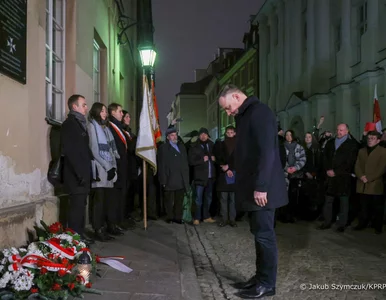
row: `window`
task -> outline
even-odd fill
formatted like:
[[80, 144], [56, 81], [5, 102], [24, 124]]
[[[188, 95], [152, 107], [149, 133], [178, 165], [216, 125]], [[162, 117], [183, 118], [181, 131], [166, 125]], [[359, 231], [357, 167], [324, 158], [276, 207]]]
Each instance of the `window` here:
[[251, 81], [253, 78], [253, 67], [254, 69], [253, 61], [251, 61], [250, 63], [249, 61], [248, 68], [248, 81]]
[[100, 102], [101, 87], [100, 80], [100, 68], [101, 64], [100, 61], [101, 53], [99, 44], [94, 39], [93, 44], [93, 82], [94, 98], [94, 102]]
[[268, 102], [268, 98], [269, 99], [271, 95], [270, 92], [271, 85], [269, 79], [267, 82], [267, 99], [266, 99]]
[[46, 116], [52, 119], [59, 121], [64, 120], [65, 114], [65, 96], [64, 92], [65, 86], [65, 8], [65, 0], [46, 0]]
[[303, 0], [302, 3], [302, 12], [301, 16], [302, 20], [302, 53], [302, 70], [304, 71], [306, 70], [307, 62], [307, 33], [308, 35], [307, 28], [307, 1]]
[[268, 26], [266, 27], [267, 33], [267, 44], [266, 42], [267, 48], [267, 54], [271, 53], [270, 52], [270, 48], [271, 44], [270, 46], [271, 41], [270, 30], [270, 26]]
[[367, 30], [367, 1], [364, 1], [362, 5], [360, 5], [358, 10], [359, 16], [358, 21], [359, 19], [358, 25], [359, 33], [361, 37]]
[[339, 21], [335, 27], [335, 35], [334, 33], [335, 41], [335, 52], [339, 52], [341, 48], [341, 20], [339, 20]]
[[277, 46], [278, 44], [278, 17], [279, 16], [275, 15], [274, 19], [275, 27], [274, 25], [275, 30], [274, 35], [274, 45]]

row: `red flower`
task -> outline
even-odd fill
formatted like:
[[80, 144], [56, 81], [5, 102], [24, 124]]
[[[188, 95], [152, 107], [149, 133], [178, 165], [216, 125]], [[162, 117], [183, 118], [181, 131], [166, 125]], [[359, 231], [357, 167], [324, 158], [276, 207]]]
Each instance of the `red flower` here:
[[68, 265], [69, 262], [68, 259], [64, 258], [63, 257], [62, 262], [64, 265]]
[[62, 269], [58, 271], [58, 275], [59, 277], [63, 277], [68, 273], [64, 270]]
[[61, 223], [57, 222], [49, 226], [49, 229], [50, 233], [56, 234], [57, 233], [63, 231], [63, 227]]
[[51, 253], [49, 253], [48, 256], [49, 259], [54, 259], [55, 255]]
[[92, 287], [92, 283], [88, 282], [90, 283], [88, 283], [84, 286], [86, 286], [86, 288], [91, 288]]
[[31, 288], [31, 290], [30, 290], [32, 294], [38, 293], [39, 289], [38, 291], [38, 288]]
[[73, 283], [69, 283], [68, 286], [71, 292], [75, 287], [75, 284]]
[[78, 275], [76, 277], [76, 281], [81, 283], [84, 282], [84, 278], [82, 276]]
[[43, 267], [42, 269], [41, 267], [40, 273], [43, 275], [47, 273], [49, 271], [47, 269]]
[[54, 283], [52, 287], [52, 290], [57, 291], [61, 290], [61, 285], [57, 283]]

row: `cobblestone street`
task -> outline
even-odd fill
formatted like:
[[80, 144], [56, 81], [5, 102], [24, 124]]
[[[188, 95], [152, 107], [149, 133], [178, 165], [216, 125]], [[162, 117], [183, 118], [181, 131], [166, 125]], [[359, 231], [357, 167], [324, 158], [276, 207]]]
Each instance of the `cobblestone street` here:
[[[344, 234], [337, 233], [333, 230], [319, 231], [315, 229], [316, 223], [299, 222], [295, 224], [278, 224], [276, 229], [279, 249], [279, 265], [276, 295], [270, 299], [347, 299], [351, 300], [360, 299], [386, 299], [386, 286], [373, 290], [371, 286], [366, 290], [334, 290], [333, 284], [340, 284], [345, 285], [375, 283], [386, 284], [386, 235], [375, 235], [371, 229], [361, 232], [355, 232], [348, 228]], [[249, 278], [254, 272], [255, 260], [253, 238], [249, 231], [248, 222], [240, 222], [238, 228], [225, 227], [220, 229], [217, 225], [205, 224], [195, 227], [186, 225], [186, 229], [193, 256], [199, 282], [204, 299], [240, 299], [233, 294], [238, 291], [229, 285], [234, 282]], [[328, 285], [328, 289], [310, 289], [310, 284]]]

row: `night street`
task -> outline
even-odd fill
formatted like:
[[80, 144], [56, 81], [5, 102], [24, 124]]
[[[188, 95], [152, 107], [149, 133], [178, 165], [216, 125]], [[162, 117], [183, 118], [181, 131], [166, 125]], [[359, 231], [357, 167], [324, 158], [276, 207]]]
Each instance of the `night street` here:
[[[370, 230], [363, 232], [354, 232], [349, 229], [343, 234], [339, 234], [332, 230], [320, 231], [315, 229], [315, 223], [300, 222], [295, 224], [278, 224], [276, 228], [279, 252], [279, 264], [276, 294], [272, 299], [315, 299], [386, 299], [386, 286], [376, 288], [369, 285], [367, 290], [346, 290], [338, 291], [338, 285], [369, 284], [385, 284], [386, 262], [386, 241], [383, 236], [377, 236]], [[252, 235], [248, 232], [248, 222], [243, 222], [236, 228], [225, 227], [221, 228], [215, 225], [186, 226], [198, 277], [204, 299], [240, 299], [232, 295], [237, 291], [229, 284], [253, 276], [254, 268], [255, 252]], [[329, 285], [329, 290], [318, 289], [310, 290], [310, 284]], [[301, 290], [300, 284], [306, 284], [305, 290]]]

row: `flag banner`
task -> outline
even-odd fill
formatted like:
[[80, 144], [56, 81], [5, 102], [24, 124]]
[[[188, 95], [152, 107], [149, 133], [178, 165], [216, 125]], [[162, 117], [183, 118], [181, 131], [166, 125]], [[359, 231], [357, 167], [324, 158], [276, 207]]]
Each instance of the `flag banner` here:
[[375, 85], [374, 98], [373, 118], [373, 122], [377, 125], [376, 126], [377, 131], [381, 133], [382, 132], [381, 113], [380, 107], [377, 95], [377, 85]]
[[155, 141], [157, 144], [162, 138], [162, 134], [159, 123], [159, 118], [158, 107], [155, 92], [155, 84], [153, 79], [151, 83], [152, 89], [153, 106], [154, 110], [155, 118], [155, 123], [153, 124]]
[[152, 166], [155, 175], [157, 171], [156, 152], [156, 145], [154, 133], [155, 116], [152, 97], [149, 88], [147, 78], [144, 74], [143, 79], [143, 100], [141, 113], [140, 118], [139, 127], [139, 131], [137, 139], [136, 151], [136, 155], [143, 159]]

